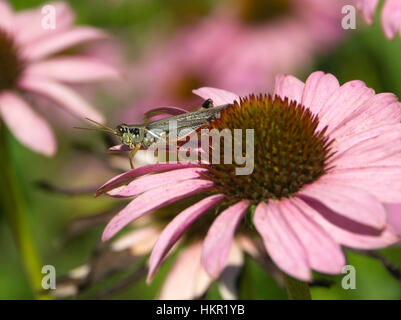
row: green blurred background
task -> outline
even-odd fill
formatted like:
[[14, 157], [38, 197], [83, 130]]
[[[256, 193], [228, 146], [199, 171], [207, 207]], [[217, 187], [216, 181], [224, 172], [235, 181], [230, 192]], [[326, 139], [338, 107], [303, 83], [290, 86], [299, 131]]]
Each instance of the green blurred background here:
[[[106, 198], [94, 199], [91, 195], [71, 196], [49, 193], [37, 187], [37, 181], [45, 180], [51, 183], [67, 187], [94, 185], [98, 186], [116, 172], [104, 170], [104, 174], [95, 175], [86, 173], [86, 166], [97, 165], [102, 170], [101, 161], [73, 146], [89, 146], [100, 154], [106, 150], [100, 135], [86, 132], [74, 132], [68, 136], [66, 129], [57, 129], [59, 150], [55, 158], [49, 159], [36, 154], [21, 146], [9, 133], [8, 142], [12, 149], [12, 159], [19, 184], [29, 210], [29, 223], [44, 264], [54, 265], [59, 276], [87, 261], [95, 244], [99, 241], [103, 227], [99, 226], [68, 241], [63, 241], [69, 221], [74, 218], [98, 213], [114, 207], [117, 202]], [[78, 24], [86, 24], [104, 28], [123, 42], [126, 57], [134, 62], [140, 55], [141, 49], [150, 35], [161, 30], [167, 34], [172, 34], [182, 25], [207, 13], [213, 1], [146, 0], [124, 1], [75, 0], [69, 2], [76, 12]], [[393, 92], [401, 98], [401, 40], [398, 36], [394, 41], [386, 40], [377, 19], [371, 28], [359, 20], [357, 30], [349, 31], [345, 41], [329, 54], [316, 59], [312, 70], [296, 75], [303, 79], [313, 70], [322, 70], [335, 74], [342, 83], [349, 80], [361, 79], [378, 92]], [[341, 285], [341, 276], [332, 277], [315, 274], [315, 278], [333, 281], [330, 287], [312, 287], [313, 299], [401, 299], [401, 286], [377, 260], [347, 250], [348, 262], [357, 268], [356, 290], [342, 290]], [[28, 299], [33, 298], [7, 219], [1, 211], [0, 216], [0, 299]], [[247, 259], [244, 274], [241, 279], [241, 299], [287, 299], [285, 289], [278, 286], [273, 278], [267, 274], [252, 260]], [[165, 274], [171, 266], [171, 257], [149, 287], [143, 280], [113, 298], [146, 299], [154, 298]], [[100, 283], [79, 298], [91, 298], [96, 291], [109, 286], [137, 268], [133, 265], [131, 270], [115, 275]], [[104, 93], [99, 93], [99, 106], [108, 117], [113, 118], [118, 107], [109, 107], [115, 101]], [[380, 251], [390, 262], [401, 263], [401, 247], [394, 247]], [[12, 4], [17, 10], [37, 6], [45, 1], [13, 0]], [[220, 299], [217, 287], [213, 285], [206, 298]]]

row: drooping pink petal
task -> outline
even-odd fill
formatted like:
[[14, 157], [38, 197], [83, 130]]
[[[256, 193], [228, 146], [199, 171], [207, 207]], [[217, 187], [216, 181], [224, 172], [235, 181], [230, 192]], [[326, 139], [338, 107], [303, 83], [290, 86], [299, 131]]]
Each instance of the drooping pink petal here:
[[30, 60], [38, 60], [66, 49], [71, 47], [85, 42], [97, 40], [106, 38], [108, 36], [106, 34], [98, 29], [90, 27], [77, 27], [62, 32], [53, 34], [46, 37], [38, 41], [33, 42], [26, 45], [23, 53], [26, 58]]
[[337, 129], [331, 132], [330, 136], [337, 139], [340, 137], [353, 135], [379, 126], [398, 123], [401, 121], [401, 107], [397, 97], [393, 94], [389, 93], [380, 93], [372, 97], [364, 103], [356, 110], [348, 116], [338, 125]]
[[302, 244], [306, 251], [311, 268], [320, 272], [332, 274], [340, 273], [345, 264], [345, 257], [340, 247], [324, 229], [307, 216], [300, 210], [292, 204], [291, 200], [283, 200], [278, 205], [281, 213], [293, 230]]
[[23, 144], [36, 152], [49, 156], [53, 156], [56, 151], [56, 140], [52, 130], [45, 120], [30, 107], [22, 98], [11, 92], [3, 92], [0, 96], [0, 113], [2, 118], [18, 140]]
[[168, 163], [166, 164], [153, 164], [133, 169], [114, 177], [108, 181], [104, 184], [96, 191], [95, 196], [96, 197], [102, 194], [118, 187], [125, 184], [129, 181], [140, 176], [151, 173], [162, 171], [166, 171], [178, 169], [198, 167], [200, 166], [193, 164]]
[[28, 66], [25, 72], [28, 76], [37, 76], [57, 81], [76, 82], [86, 82], [102, 80], [115, 80], [119, 78], [118, 72], [113, 68], [96, 59], [87, 57], [71, 57], [67, 58], [63, 57], [61, 58], [54, 58], [34, 63]]
[[397, 231], [398, 235], [400, 235], [401, 237], [401, 203], [397, 203], [399, 204], [386, 204], [385, 207], [388, 214], [388, 220], [390, 225]]
[[7, 2], [2, 0], [1, 2], [0, 0], [0, 27], [8, 31], [12, 28], [12, 23], [14, 16], [12, 10], [10, 6]]
[[294, 232], [283, 217], [282, 214], [274, 201], [269, 201], [269, 204], [263, 203], [258, 204], [253, 219], [255, 228], [262, 237], [265, 247], [271, 258], [284, 272], [298, 279], [305, 281], [311, 281], [311, 275], [309, 263], [306, 251], [302, 244], [297, 237]]
[[305, 83], [305, 87], [303, 91], [302, 100], [302, 105], [310, 109], [314, 114], [318, 114], [323, 106], [327, 101], [332, 94], [340, 87], [339, 83], [336, 77], [331, 74], [326, 74], [320, 71], [311, 74], [308, 78]]
[[368, 167], [364, 166], [359, 168], [345, 169], [333, 169], [331, 172], [327, 173], [325, 177], [336, 183], [349, 185], [364, 191], [376, 197], [380, 202], [395, 203], [399, 203], [401, 196], [401, 176], [400, 174], [401, 166], [382, 167], [384, 166], [376, 167]]
[[332, 179], [327, 178], [327, 176], [324, 176], [312, 184], [308, 185], [299, 192], [299, 194], [317, 200], [338, 214], [354, 221], [378, 229], [383, 229], [386, 223], [386, 214], [382, 204], [373, 196], [367, 192], [355, 187], [346, 184], [342, 184]]
[[[45, 16], [45, 12], [42, 13], [43, 7], [25, 10], [19, 12], [15, 15], [14, 26], [15, 35], [17, 42], [23, 45], [37, 41], [40, 39], [63, 31], [70, 26], [75, 19], [75, 14], [67, 2], [51, 2], [46, 4], [53, 6], [54, 7], [55, 15], [55, 29], [43, 29], [42, 22]], [[29, 23], [29, 28], [27, 27], [27, 23]]]
[[72, 90], [66, 86], [55, 82], [46, 80], [38, 77], [26, 77], [20, 81], [20, 86], [25, 89], [45, 96], [55, 101], [62, 106], [68, 111], [80, 118], [88, 118], [96, 121], [102, 123], [104, 122], [104, 117], [93, 107], [84, 100]]
[[168, 186], [164, 186], [153, 189], [142, 194], [137, 197], [114, 217], [108, 224], [105, 229], [102, 236], [102, 240], [106, 241], [112, 237], [129, 223], [137, 219], [148, 212], [159, 208], [181, 199], [200, 192], [209, 188], [214, 184], [210, 181], [198, 180], [188, 180], [173, 184]]
[[213, 281], [207, 274], [201, 265], [200, 258], [202, 247], [201, 242], [195, 242], [195, 243], [186, 248], [179, 255], [164, 281], [160, 292], [158, 298], [162, 300], [169, 300], [173, 299], [178, 300], [186, 300], [200, 298], [205, 293], [207, 289]]
[[204, 168], [185, 168], [156, 174], [148, 175], [140, 177], [129, 183], [126, 187], [122, 188], [118, 188], [110, 191], [108, 193], [109, 196], [120, 198], [132, 197], [152, 189], [158, 187], [175, 183], [186, 180], [195, 179], [200, 178], [200, 173], [208, 171]]
[[218, 283], [219, 292], [221, 296], [224, 300], [239, 300], [238, 287], [238, 279], [241, 273], [243, 267], [244, 261], [244, 254], [234, 239], [231, 248], [227, 262], [227, 267], [223, 271], [219, 278]]
[[287, 97], [291, 101], [295, 101], [300, 104], [302, 98], [302, 94], [304, 89], [304, 83], [295, 77], [291, 75], [280, 74], [276, 76], [275, 81], [274, 95], [277, 95], [283, 99]]
[[225, 90], [208, 87], [204, 87], [191, 91], [195, 94], [201, 97], [205, 100], [209, 98], [213, 100], [215, 106], [216, 106], [227, 104], [231, 104], [235, 101], [239, 102], [240, 100], [239, 96], [231, 92]]
[[374, 13], [375, 13], [377, 7], [378, 1], [379, 0], [359, 0], [358, 3], [359, 10], [360, 9], [362, 9], [363, 15], [365, 19], [365, 20], [368, 24], [372, 24], [373, 22]]
[[203, 244], [202, 257], [202, 263], [208, 274], [214, 278], [218, 278], [221, 273], [227, 265], [227, 261], [229, 254], [235, 231], [245, 214], [249, 206], [249, 202], [247, 200], [243, 200], [231, 206], [218, 215], [211, 226], [207, 234]]
[[387, 38], [392, 39], [395, 37], [396, 33], [400, 30], [401, 24], [401, 2], [398, 0], [386, 0], [383, 7], [381, 17], [381, 23], [385, 34]]
[[295, 198], [291, 200], [301, 211], [325, 229], [333, 238], [337, 242], [345, 246], [362, 249], [374, 249], [386, 247], [398, 241], [399, 239], [391, 229], [387, 227], [379, 233], [370, 231], [363, 225], [347, 220], [333, 212], [325, 215], [323, 211], [328, 209], [322, 209], [318, 207], [318, 211], [316, 210], [299, 198]]
[[164, 229], [157, 241], [152, 251], [149, 262], [148, 282], [151, 280], [167, 253], [189, 226], [199, 218], [204, 213], [222, 201], [224, 197], [223, 195], [214, 195], [200, 201], [197, 203], [186, 209], [176, 216]]
[[317, 130], [321, 130], [328, 125], [328, 133], [333, 132], [341, 123], [349, 115], [356, 110], [363, 104], [367, 102], [375, 93], [373, 89], [367, 87], [364, 82], [357, 80], [353, 81], [350, 81], [344, 84], [333, 93], [323, 106], [319, 114], [319, 125]]

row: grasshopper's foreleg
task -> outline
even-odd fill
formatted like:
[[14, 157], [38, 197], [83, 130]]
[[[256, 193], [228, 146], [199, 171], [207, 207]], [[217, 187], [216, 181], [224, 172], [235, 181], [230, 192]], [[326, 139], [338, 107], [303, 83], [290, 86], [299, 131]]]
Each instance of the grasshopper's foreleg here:
[[137, 144], [134, 149], [130, 152], [129, 156], [129, 160], [131, 169], [134, 169], [134, 166], [132, 161], [135, 155], [140, 148], [141, 145], [139, 144]]

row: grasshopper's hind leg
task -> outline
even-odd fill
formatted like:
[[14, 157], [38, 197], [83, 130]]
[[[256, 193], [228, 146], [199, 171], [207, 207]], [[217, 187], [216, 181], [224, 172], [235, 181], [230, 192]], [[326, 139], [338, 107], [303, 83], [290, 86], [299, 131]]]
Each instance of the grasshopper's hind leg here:
[[130, 152], [129, 156], [129, 160], [131, 169], [134, 169], [134, 166], [132, 161], [135, 155], [140, 148], [140, 144], [139, 144], [137, 145], [136, 145], [134, 149]]

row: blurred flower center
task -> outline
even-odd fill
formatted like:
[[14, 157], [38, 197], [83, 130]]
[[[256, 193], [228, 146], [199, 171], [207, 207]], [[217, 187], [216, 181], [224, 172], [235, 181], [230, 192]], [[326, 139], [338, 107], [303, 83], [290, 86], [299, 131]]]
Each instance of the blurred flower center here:
[[0, 66], [1, 70], [0, 77], [0, 91], [11, 89], [15, 87], [24, 67], [24, 63], [18, 52], [18, 49], [13, 40], [11, 36], [4, 30], [0, 29]]
[[241, 17], [244, 21], [248, 23], [252, 23], [256, 24], [265, 22], [266, 20], [270, 20], [284, 15], [289, 14], [292, 8], [291, 0], [235, 0], [238, 4], [240, 12]]
[[[304, 186], [316, 180], [326, 172], [328, 160], [331, 155], [330, 149], [331, 143], [325, 135], [326, 128], [319, 132], [316, 130], [319, 123], [318, 117], [312, 114], [310, 110], [294, 102], [290, 102], [277, 97], [273, 99], [271, 96], [256, 96], [251, 95], [230, 107], [211, 123], [210, 127], [219, 130], [228, 129], [233, 133], [233, 129], [243, 129], [242, 138], [242, 144], [243, 156], [245, 156], [246, 135], [244, 129], [254, 129], [254, 171], [249, 175], [236, 175], [235, 170], [240, 165], [234, 164], [224, 164], [224, 139], [220, 140], [220, 164], [207, 165], [209, 172], [205, 174], [205, 178], [214, 181], [216, 192], [225, 194], [228, 199], [235, 200], [247, 199], [254, 203], [271, 199], [278, 199], [290, 197]], [[234, 143], [241, 143], [241, 141], [236, 142], [234, 138]]]

